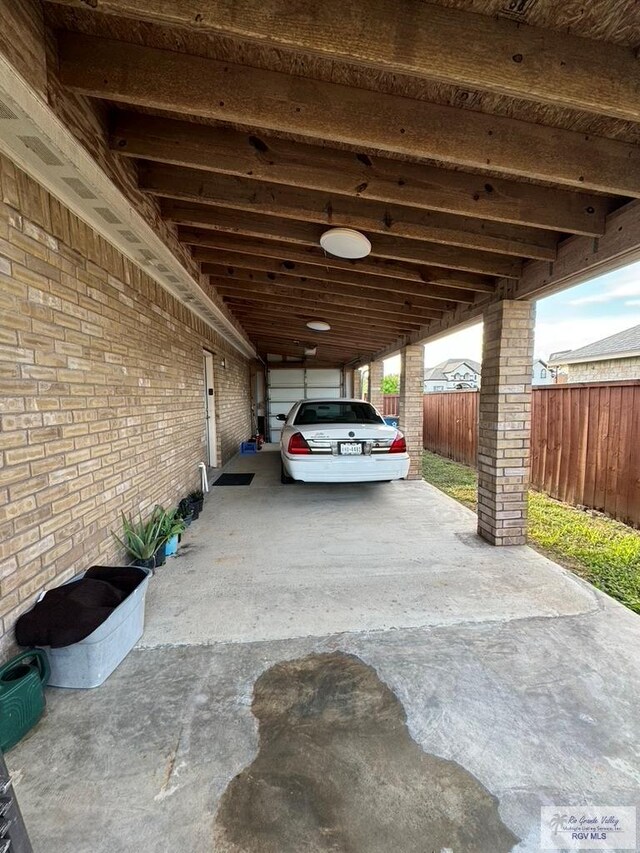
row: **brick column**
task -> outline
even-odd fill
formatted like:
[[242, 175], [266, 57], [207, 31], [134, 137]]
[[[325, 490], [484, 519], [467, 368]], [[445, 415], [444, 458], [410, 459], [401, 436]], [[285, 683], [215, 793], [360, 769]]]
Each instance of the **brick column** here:
[[421, 479], [422, 475], [421, 457], [423, 449], [423, 405], [424, 383], [424, 347], [420, 345], [413, 345], [403, 348], [401, 355], [401, 364], [399, 398], [399, 429], [404, 433], [411, 462], [408, 479]]
[[533, 329], [535, 312], [533, 302], [505, 300], [488, 307], [484, 313], [483, 355], [479, 404], [478, 465], [478, 533], [493, 545], [510, 545], [525, 544], [527, 537], [527, 496], [529, 476], [531, 409], [531, 381], [533, 350]]
[[369, 400], [371, 404], [381, 412], [383, 411], [383, 395], [381, 386], [384, 376], [384, 366], [383, 361], [372, 361], [370, 365], [369, 378]]
[[362, 399], [362, 373], [360, 369], [355, 369], [353, 372], [353, 399]]

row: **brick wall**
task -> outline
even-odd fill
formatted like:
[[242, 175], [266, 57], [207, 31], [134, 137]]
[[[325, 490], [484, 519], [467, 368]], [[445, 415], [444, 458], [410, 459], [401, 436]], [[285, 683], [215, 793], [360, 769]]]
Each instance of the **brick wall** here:
[[39, 591], [93, 563], [122, 561], [123, 557], [110, 532], [120, 527], [119, 513], [147, 513], [155, 503], [171, 504], [199, 483], [197, 463], [204, 460], [204, 412], [203, 347], [214, 352], [218, 449], [224, 463], [250, 433], [249, 362], [159, 286], [6, 159], [0, 160], [0, 658], [9, 652], [15, 618], [32, 604]]
[[631, 357], [633, 358], [614, 359], [578, 364], [570, 364], [562, 367], [563, 372], [567, 375], [567, 381], [571, 383], [588, 382], [614, 381], [640, 378], [640, 357]]
[[505, 300], [488, 306], [484, 313], [482, 376], [478, 407], [478, 533], [495, 546], [525, 544], [527, 536], [527, 497], [530, 461], [531, 381], [533, 348], [534, 308], [532, 302]]
[[400, 387], [399, 392], [398, 406], [399, 426], [405, 437], [410, 460], [408, 479], [422, 479], [423, 424], [424, 345], [412, 345], [404, 348], [401, 353]]

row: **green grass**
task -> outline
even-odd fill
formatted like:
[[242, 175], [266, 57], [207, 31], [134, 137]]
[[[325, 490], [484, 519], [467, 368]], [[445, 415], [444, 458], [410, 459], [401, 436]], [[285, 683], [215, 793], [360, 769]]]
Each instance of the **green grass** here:
[[[602, 516], [588, 513], [557, 501], [542, 493], [530, 491], [528, 523], [530, 544], [550, 557], [573, 571], [636, 612], [640, 613], [640, 533], [625, 525]], [[423, 473], [424, 479], [475, 511], [477, 475], [471, 468], [425, 451], [423, 458]]]

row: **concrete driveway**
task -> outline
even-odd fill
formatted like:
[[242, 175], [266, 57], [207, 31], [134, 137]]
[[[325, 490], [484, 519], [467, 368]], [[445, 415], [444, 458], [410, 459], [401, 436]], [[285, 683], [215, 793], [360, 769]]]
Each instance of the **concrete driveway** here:
[[190, 528], [180, 555], [158, 570], [147, 596], [147, 627], [140, 645], [102, 687], [89, 691], [49, 690], [46, 718], [7, 758], [36, 853], [164, 853], [169, 851], [241, 853], [389, 852], [539, 850], [540, 806], [635, 806], [640, 797], [640, 716], [637, 711], [640, 682], [640, 618], [527, 547], [495, 549], [475, 537], [475, 515], [422, 481], [354, 486], [280, 485], [278, 453], [236, 458], [227, 470], [256, 472], [251, 486], [213, 487], [200, 520]]

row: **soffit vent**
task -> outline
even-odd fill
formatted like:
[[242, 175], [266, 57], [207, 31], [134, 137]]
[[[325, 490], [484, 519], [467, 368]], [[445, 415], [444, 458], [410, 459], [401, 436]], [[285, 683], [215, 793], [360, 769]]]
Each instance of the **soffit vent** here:
[[132, 231], [128, 230], [122, 230], [118, 232], [129, 242], [132, 243], [138, 243], [141, 241], [137, 237]]
[[110, 209], [102, 207], [96, 207], [95, 210], [107, 223], [112, 224], [122, 224], [120, 220]]
[[7, 120], [16, 120], [17, 116], [7, 105], [0, 101], [0, 119]]
[[0, 52], [0, 152], [8, 156], [57, 198], [77, 216], [109, 241], [169, 292], [189, 305], [193, 312], [221, 334], [232, 346], [250, 357], [256, 357], [255, 349], [230, 316], [203, 291], [181, 261], [162, 240], [140, 213], [136, 211], [45, 102], [40, 100]]
[[79, 179], [74, 177], [63, 177], [62, 179], [70, 188], [74, 190], [79, 197], [83, 199], [95, 199], [96, 195]]
[[45, 165], [52, 166], [62, 166], [63, 164], [61, 160], [36, 136], [19, 136], [20, 141], [29, 149], [35, 153]]

